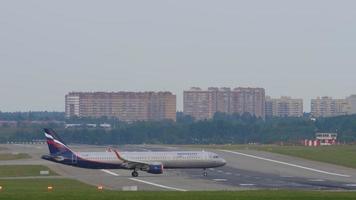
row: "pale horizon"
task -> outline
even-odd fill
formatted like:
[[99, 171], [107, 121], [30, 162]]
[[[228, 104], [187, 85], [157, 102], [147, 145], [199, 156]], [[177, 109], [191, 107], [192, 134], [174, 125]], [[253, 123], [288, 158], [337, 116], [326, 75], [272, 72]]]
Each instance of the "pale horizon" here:
[[67, 1], [23, 0], [17, 1], [3, 0], [0, 7], [0, 68], [1, 72], [0, 83], [0, 111], [64, 111], [64, 95], [72, 91], [169, 91], [177, 95], [177, 110], [181, 111], [183, 107], [183, 91], [193, 87], [205, 89], [209, 87], [264, 87], [267, 95], [272, 97], [289, 96], [303, 99], [304, 112], [310, 112], [310, 100], [319, 96], [330, 96], [334, 98], [343, 98], [356, 93], [356, 59], [354, 53], [356, 49], [356, 22], [355, 1], [307, 0], [294, 1], [272, 0], [232, 1], [228, 0], [218, 1], [203, 0], [185, 1], [166, 1], [162, 0], [144, 1]]

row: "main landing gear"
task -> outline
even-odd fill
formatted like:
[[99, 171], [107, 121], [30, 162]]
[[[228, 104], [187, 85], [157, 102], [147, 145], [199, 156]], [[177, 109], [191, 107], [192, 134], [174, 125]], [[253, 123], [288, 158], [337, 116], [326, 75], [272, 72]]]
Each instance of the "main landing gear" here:
[[206, 170], [207, 169], [204, 169], [203, 174], [203, 175], [205, 178], [208, 174]]
[[138, 173], [135, 169], [132, 173], [132, 177], [138, 177], [139, 174]]

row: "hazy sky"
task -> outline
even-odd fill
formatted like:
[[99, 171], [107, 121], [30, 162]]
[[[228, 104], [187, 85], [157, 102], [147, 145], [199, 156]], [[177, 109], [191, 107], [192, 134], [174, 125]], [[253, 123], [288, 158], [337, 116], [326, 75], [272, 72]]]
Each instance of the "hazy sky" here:
[[267, 94], [273, 97], [284, 95], [304, 98], [305, 109], [309, 111], [311, 98], [324, 95], [343, 97], [356, 92], [356, 1], [352, 0], [230, 0], [176, 0], [109, 1], [69, 0], [54, 1], [44, 0], [1, 0], [0, 5], [0, 111], [51, 110], [64, 111], [64, 95], [71, 91], [126, 91], [167, 90], [177, 94], [178, 110], [182, 109], [182, 90], [195, 86], [206, 88], [210, 86], [222, 86], [235, 87], [239, 86], [264, 87]]

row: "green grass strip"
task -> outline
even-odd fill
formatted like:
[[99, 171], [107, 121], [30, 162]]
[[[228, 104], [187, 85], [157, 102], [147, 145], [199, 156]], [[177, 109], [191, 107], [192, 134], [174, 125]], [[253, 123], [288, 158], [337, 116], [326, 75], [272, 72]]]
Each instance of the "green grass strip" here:
[[[39, 200], [43, 199], [60, 200], [64, 199], [69, 200], [71, 199], [76, 200], [99, 200], [106, 199], [127, 200], [131, 199], [139, 200], [143, 199], [150, 200], [178, 200], [182, 199], [197, 200], [259, 200], [334, 200], [342, 199], [345, 200], [352, 200], [356, 199], [356, 192], [336, 192], [314, 191], [301, 191], [279, 190], [260, 190], [232, 192], [226, 192], [222, 191], [216, 192], [205, 191], [199, 192], [126, 192], [105, 190], [101, 191], [97, 190], [95, 186], [90, 186], [74, 180], [66, 179], [24, 179], [22, 180], [0, 180], [0, 186], [2, 186], [2, 190], [0, 192], [0, 199], [13, 200]], [[52, 186], [53, 190], [49, 191], [46, 187]]]
[[55, 172], [51, 171], [48, 167], [40, 165], [0, 165], [0, 177], [18, 177], [37, 176], [48, 176], [48, 175], [40, 175], [40, 171], [49, 171], [49, 175], [49, 176], [54, 175], [58, 175]]
[[261, 148], [260, 150], [287, 155], [318, 161], [339, 165], [345, 166], [347, 167], [356, 168], [356, 146], [348, 145], [343, 146], [332, 146], [312, 147], [290, 146], [277, 146]]
[[29, 154], [21, 153], [16, 153], [18, 154], [10, 153], [1, 153], [0, 156], [0, 160], [10, 160], [25, 159], [31, 158], [31, 156], [27, 155]]

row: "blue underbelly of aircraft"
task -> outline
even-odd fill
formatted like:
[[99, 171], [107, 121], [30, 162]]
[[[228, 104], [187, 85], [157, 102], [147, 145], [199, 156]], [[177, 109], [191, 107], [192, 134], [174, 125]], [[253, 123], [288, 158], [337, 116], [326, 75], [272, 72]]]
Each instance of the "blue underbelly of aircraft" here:
[[74, 160], [72, 159], [64, 158], [61, 160], [55, 159], [55, 157], [47, 156], [42, 156], [43, 159], [52, 161], [63, 164], [79, 167], [83, 168], [94, 169], [118, 169], [122, 168], [120, 164], [110, 163], [106, 163], [98, 161], [89, 160], [85, 160], [80, 158]]

